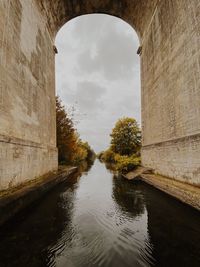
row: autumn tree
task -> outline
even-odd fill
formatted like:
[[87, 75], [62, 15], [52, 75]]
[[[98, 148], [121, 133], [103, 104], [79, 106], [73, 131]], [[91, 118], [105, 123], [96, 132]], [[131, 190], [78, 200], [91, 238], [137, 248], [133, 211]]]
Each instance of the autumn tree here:
[[56, 97], [56, 122], [57, 134], [57, 138], [58, 156], [59, 162], [71, 162], [76, 149], [77, 149], [76, 145], [78, 137], [76, 133], [72, 119], [69, 117], [66, 111], [64, 106], [63, 106], [59, 97]]
[[83, 142], [80, 138], [74, 126], [73, 120], [71, 115], [69, 115], [64, 106], [63, 106], [59, 97], [56, 97], [56, 121], [57, 135], [57, 139], [58, 155], [59, 163], [78, 165], [80, 162], [94, 160], [95, 153], [94, 152], [91, 148], [87, 142]]
[[125, 155], [130, 156], [130, 155], [135, 153], [140, 149], [141, 143], [141, 132], [137, 123], [135, 119], [126, 117], [125, 118], [119, 119], [115, 125], [110, 136], [111, 136], [111, 150], [115, 153], [117, 153], [121, 155]]

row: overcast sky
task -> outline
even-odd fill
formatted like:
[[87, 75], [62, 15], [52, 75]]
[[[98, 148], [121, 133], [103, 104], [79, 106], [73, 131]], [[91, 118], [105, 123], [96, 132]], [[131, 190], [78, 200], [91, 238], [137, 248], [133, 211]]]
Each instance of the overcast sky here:
[[106, 149], [109, 145], [110, 139], [109, 135], [117, 119], [124, 116], [135, 117], [140, 123], [140, 59], [136, 53], [139, 45], [138, 37], [132, 28], [125, 22], [115, 17], [106, 15], [94, 14], [77, 17], [65, 24], [59, 32], [56, 38], [56, 44], [58, 51], [56, 58], [56, 83], [57, 93], [67, 107], [71, 106], [75, 106], [76, 110], [77, 129], [82, 139], [90, 144], [96, 152]]

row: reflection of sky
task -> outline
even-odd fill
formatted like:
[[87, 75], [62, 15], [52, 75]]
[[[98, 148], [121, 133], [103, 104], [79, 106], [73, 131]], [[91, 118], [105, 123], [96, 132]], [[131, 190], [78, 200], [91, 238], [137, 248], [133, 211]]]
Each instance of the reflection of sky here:
[[61, 29], [56, 38], [56, 45], [58, 49], [58, 53], [56, 56], [56, 83], [57, 91], [65, 105], [73, 105], [77, 108], [76, 120], [79, 121], [77, 127], [82, 139], [88, 141], [97, 152], [106, 148], [109, 143], [109, 135], [117, 119], [123, 116], [135, 117], [140, 122], [140, 75], [139, 58], [136, 52], [139, 45], [138, 39], [135, 32], [128, 24], [117, 18], [112, 16], [95, 14], [97, 15], [88, 15], [79, 17], [70, 21]]
[[[66, 247], [60, 256], [56, 260], [57, 265], [68, 264], [68, 266], [96, 266], [150, 266], [149, 261], [151, 253], [151, 245], [149, 244], [148, 225], [147, 211], [141, 194], [138, 194], [136, 198], [128, 192], [126, 193], [126, 187], [122, 193], [118, 186], [113, 180], [113, 175], [106, 170], [105, 166], [98, 161], [96, 161], [89, 173], [82, 176], [77, 187], [74, 202], [72, 215], [73, 235], [73, 243]], [[118, 203], [118, 196], [125, 199]], [[113, 191], [117, 190], [117, 194], [113, 198]], [[137, 202], [134, 208], [131, 200]], [[136, 214], [131, 212], [133, 209], [137, 209]], [[129, 206], [129, 211], [126, 213], [126, 206]], [[70, 237], [70, 233], [66, 233], [66, 237]], [[139, 261], [142, 265], [137, 265]], [[123, 189], [123, 180], [121, 182]]]

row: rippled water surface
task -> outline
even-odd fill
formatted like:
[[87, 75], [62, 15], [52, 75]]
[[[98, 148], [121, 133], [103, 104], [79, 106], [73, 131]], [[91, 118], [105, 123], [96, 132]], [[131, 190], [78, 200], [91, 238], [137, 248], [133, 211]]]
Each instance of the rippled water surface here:
[[39, 267], [45, 266], [72, 267], [109, 266], [117, 267], [130, 266], [177, 266], [200, 266], [200, 218], [199, 213], [145, 184], [136, 184], [114, 176], [97, 160], [89, 172], [74, 176], [67, 182], [58, 186], [41, 200], [19, 215], [8, 224], [0, 229], [0, 267]]

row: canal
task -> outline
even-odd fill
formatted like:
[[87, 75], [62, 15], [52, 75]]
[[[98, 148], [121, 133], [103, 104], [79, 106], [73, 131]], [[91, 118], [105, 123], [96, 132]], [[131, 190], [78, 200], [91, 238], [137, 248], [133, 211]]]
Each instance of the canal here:
[[184, 266], [189, 267], [200, 266], [200, 218], [199, 213], [172, 198], [145, 184], [141, 183], [136, 184], [119, 177], [115, 177], [107, 168], [97, 160], [89, 171], [74, 175], [66, 182], [58, 186], [42, 199], [18, 215], [0, 229], [0, 267], [43, 267], [47, 266], [66, 267], [78, 267], [107, 266], [111, 267], [164, 266], [169, 267], [173, 266], [180, 267]]

